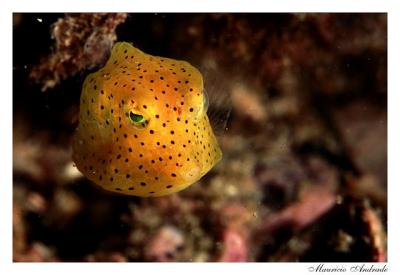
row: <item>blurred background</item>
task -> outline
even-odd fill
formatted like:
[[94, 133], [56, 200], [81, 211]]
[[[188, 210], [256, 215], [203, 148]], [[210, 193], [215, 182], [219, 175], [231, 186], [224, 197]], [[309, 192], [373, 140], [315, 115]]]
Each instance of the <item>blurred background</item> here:
[[[13, 261], [122, 261], [182, 261], [186, 262], [303, 261], [331, 262], [386, 261], [387, 201], [387, 14], [77, 14], [26, 14], [13, 14]], [[199, 182], [176, 194], [158, 198], [143, 198], [124, 196], [104, 191], [83, 177], [72, 164], [70, 141], [77, 123], [81, 87], [86, 75], [101, 68], [109, 56], [111, 47], [117, 41], [127, 41], [149, 54], [185, 60], [201, 70], [210, 100], [210, 116], [224, 155], [222, 161]]]

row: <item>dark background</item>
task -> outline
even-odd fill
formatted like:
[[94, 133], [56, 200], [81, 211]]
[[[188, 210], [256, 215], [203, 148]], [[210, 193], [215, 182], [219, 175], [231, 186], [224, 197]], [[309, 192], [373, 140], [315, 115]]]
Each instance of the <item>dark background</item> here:
[[[48, 14], [13, 14], [13, 84], [14, 248], [14, 261], [336, 261], [386, 261], [387, 113], [387, 15], [383, 14]], [[77, 123], [80, 91], [85, 76], [103, 65], [114, 41], [128, 41], [146, 53], [189, 61], [203, 73], [206, 89], [210, 97], [210, 115], [224, 154], [223, 160], [198, 183], [180, 193], [160, 198], [146, 199], [116, 195], [102, 190], [81, 176], [72, 165], [70, 142]]]

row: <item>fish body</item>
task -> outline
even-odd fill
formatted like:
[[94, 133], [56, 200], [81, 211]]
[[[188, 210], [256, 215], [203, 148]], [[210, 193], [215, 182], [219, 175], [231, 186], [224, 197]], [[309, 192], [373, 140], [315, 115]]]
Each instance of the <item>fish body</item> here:
[[78, 169], [89, 179], [107, 190], [129, 195], [142, 196], [161, 196], [180, 191], [197, 181], [211, 169], [223, 156], [207, 116], [207, 102], [203, 87], [203, 79], [201, 73], [187, 62], [147, 54], [125, 42], [119, 42], [114, 45], [110, 58], [102, 69], [87, 76], [83, 85], [80, 102], [79, 124], [73, 139], [73, 159]]

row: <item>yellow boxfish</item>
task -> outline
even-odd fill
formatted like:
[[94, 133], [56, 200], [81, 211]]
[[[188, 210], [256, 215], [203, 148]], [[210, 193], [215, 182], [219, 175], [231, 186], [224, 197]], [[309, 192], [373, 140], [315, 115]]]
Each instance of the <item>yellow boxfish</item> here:
[[201, 73], [187, 62], [147, 54], [125, 42], [118, 42], [113, 47], [110, 57], [105, 66], [98, 71], [87, 76], [83, 85], [80, 102], [79, 124], [73, 139], [73, 159], [78, 169], [89, 179], [107, 190], [135, 196], [161, 196], [180, 191], [197, 181], [211, 169], [223, 156], [207, 116], [207, 98], [203, 88], [203, 79]]

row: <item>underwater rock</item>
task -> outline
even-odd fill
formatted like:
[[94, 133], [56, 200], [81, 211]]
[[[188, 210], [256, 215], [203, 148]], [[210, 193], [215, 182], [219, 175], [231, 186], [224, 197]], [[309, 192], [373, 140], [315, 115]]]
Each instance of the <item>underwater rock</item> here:
[[176, 256], [177, 251], [181, 248], [184, 242], [183, 236], [181, 231], [176, 228], [172, 226], [167, 225], [158, 230], [156, 234], [151, 237], [145, 249], [145, 256], [146, 260], [151, 261], [165, 262], [174, 261]]

